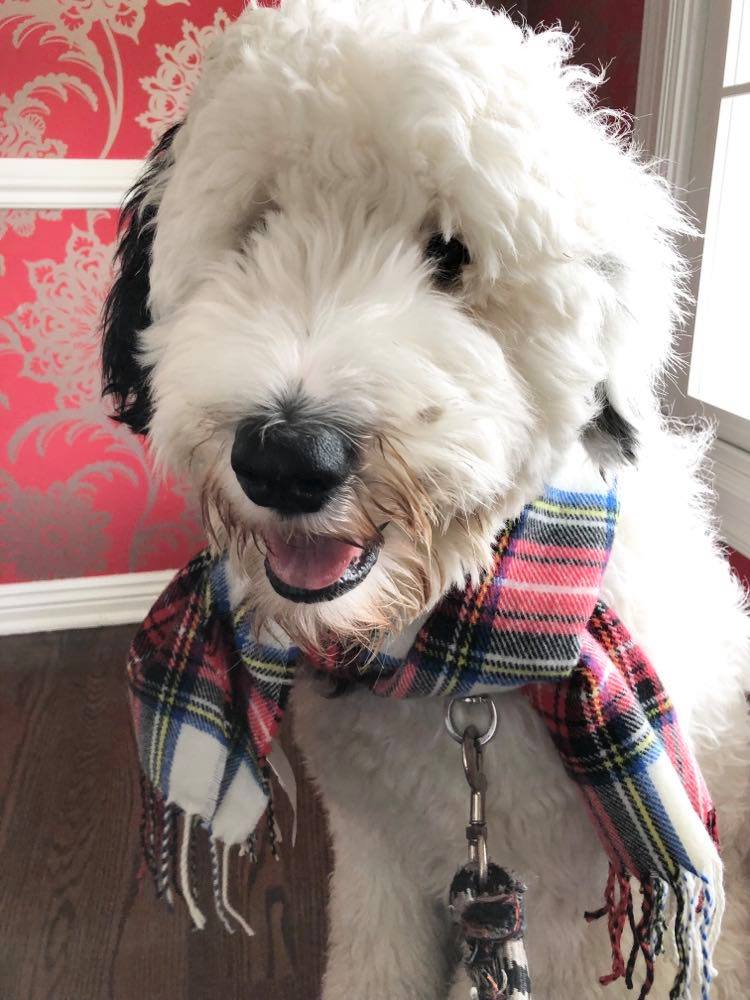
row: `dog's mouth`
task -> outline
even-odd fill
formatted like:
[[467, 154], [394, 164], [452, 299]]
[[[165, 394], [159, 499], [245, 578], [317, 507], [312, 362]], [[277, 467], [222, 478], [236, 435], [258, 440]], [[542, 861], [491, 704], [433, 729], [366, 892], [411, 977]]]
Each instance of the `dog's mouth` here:
[[273, 589], [284, 598], [297, 603], [316, 603], [332, 600], [353, 589], [365, 579], [377, 560], [381, 546], [380, 541], [357, 544], [327, 536], [294, 536], [290, 539], [274, 532], [267, 532], [264, 539], [266, 546], [265, 572]]

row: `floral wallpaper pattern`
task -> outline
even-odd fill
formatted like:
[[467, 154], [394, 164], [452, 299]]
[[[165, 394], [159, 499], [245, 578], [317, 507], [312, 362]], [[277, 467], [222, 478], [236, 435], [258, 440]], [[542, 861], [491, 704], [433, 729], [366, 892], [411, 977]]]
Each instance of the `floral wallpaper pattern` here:
[[[116, 210], [0, 209], [0, 582], [161, 569], [180, 565], [203, 543], [198, 515], [183, 483], [162, 483], [154, 473], [144, 443], [110, 420], [100, 394], [98, 316], [111, 276], [117, 214]], [[202, 0], [0, 0], [0, 157], [141, 158], [168, 125], [180, 118], [199, 73], [203, 48], [242, 10], [242, 0], [222, 0], [222, 6]]]
[[[182, 564], [203, 542], [196, 512], [184, 484], [163, 482], [153, 473], [144, 443], [110, 420], [100, 396], [98, 315], [110, 278], [117, 212], [49, 209], [0, 210], [0, 582], [5, 582], [168, 568]], [[221, 5], [203, 0], [0, 0], [0, 157], [141, 158], [169, 124], [179, 119], [200, 71], [202, 49], [242, 10], [243, 0], [221, 0]], [[560, 19], [566, 28], [578, 21], [586, 60], [616, 58], [607, 100], [619, 107], [633, 107], [643, 0], [607, 6], [607, 18], [593, 0], [517, 3], [516, 9], [532, 23]]]
[[182, 38], [173, 46], [157, 45], [156, 50], [159, 62], [156, 73], [150, 77], [141, 78], [140, 83], [148, 95], [148, 109], [136, 117], [137, 123], [150, 130], [151, 140], [155, 143], [168, 126], [179, 119], [187, 103], [187, 98], [199, 76], [201, 63], [201, 51], [226, 27], [229, 19], [223, 10], [218, 10], [214, 15], [212, 23], [200, 28], [188, 21], [183, 21], [181, 27]]

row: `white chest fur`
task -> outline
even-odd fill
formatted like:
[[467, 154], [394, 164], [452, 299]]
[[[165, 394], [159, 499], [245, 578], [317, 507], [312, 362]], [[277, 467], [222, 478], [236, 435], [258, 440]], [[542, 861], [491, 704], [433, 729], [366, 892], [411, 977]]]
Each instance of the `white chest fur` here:
[[[445, 733], [443, 699], [386, 700], [361, 690], [327, 700], [318, 681], [304, 676], [293, 695], [296, 736], [322, 794], [330, 821], [336, 864], [330, 908], [331, 941], [324, 1000], [445, 1000], [455, 967], [445, 901], [451, 877], [465, 857], [466, 790], [459, 750]], [[729, 906], [717, 960], [721, 972], [713, 997], [738, 999], [747, 983], [744, 953], [750, 919], [743, 893], [736, 891], [744, 845], [741, 831], [747, 814], [748, 733], [742, 688], [747, 682], [746, 627], [731, 598], [732, 583], [700, 527], [681, 503], [679, 519], [653, 518], [653, 497], [638, 491], [638, 479], [623, 482], [623, 517], [606, 583], [606, 595], [651, 655], [691, 735], [718, 807], [727, 869]], [[506, 693], [495, 698], [500, 720], [498, 735], [487, 749], [489, 849], [495, 861], [516, 871], [527, 882], [528, 948], [535, 997], [541, 1000], [619, 999], [631, 995], [621, 980], [603, 992], [597, 978], [610, 970], [611, 958], [605, 921], [587, 925], [582, 913], [600, 906], [608, 864], [575, 785], [567, 777], [544, 726], [520, 693]], [[665, 998], [675, 971], [667, 955], [659, 963], [652, 998]], [[468, 984], [458, 976], [451, 1000], [468, 999]]]

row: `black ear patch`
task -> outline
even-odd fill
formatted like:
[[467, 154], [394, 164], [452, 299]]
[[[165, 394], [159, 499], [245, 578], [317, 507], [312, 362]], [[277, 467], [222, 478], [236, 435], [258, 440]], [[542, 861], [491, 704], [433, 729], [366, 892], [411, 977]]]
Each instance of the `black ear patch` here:
[[470, 254], [464, 243], [455, 236], [446, 241], [442, 233], [436, 233], [431, 236], [425, 248], [425, 256], [433, 265], [433, 280], [436, 286], [443, 290], [450, 290], [457, 285], [464, 267], [470, 263]]
[[636, 463], [638, 444], [638, 437], [635, 427], [617, 411], [610, 400], [605, 383], [599, 383], [594, 391], [598, 408], [597, 414], [584, 429], [583, 437], [586, 444], [599, 460], [616, 465], [626, 462], [632, 464]]
[[127, 425], [136, 433], [146, 434], [152, 411], [148, 382], [150, 370], [141, 363], [138, 351], [138, 334], [150, 325], [152, 319], [149, 306], [151, 258], [158, 202], [148, 199], [159, 176], [171, 165], [170, 148], [180, 123], [167, 130], [149, 155], [144, 171], [126, 197], [118, 224], [119, 241], [115, 257], [115, 279], [104, 303], [102, 315], [102, 334], [103, 394], [114, 398], [114, 419]]

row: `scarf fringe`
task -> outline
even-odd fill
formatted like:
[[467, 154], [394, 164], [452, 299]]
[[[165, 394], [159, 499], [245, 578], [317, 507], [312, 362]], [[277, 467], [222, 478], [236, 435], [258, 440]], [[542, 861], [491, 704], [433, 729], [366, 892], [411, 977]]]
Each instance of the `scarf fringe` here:
[[[140, 882], [148, 871], [157, 897], [163, 899], [172, 910], [176, 894], [183, 900], [195, 930], [203, 930], [208, 920], [199, 904], [197, 888], [197, 850], [200, 827], [207, 833], [213, 901], [216, 916], [227, 932], [233, 934], [237, 927], [250, 937], [255, 936], [252, 927], [229, 901], [229, 875], [232, 844], [221, 843], [213, 835], [210, 825], [195, 815], [184, 812], [172, 803], [167, 802], [142, 774], [141, 780], [142, 814], [139, 829], [143, 861], [139, 874]], [[278, 861], [281, 837], [269, 797], [268, 822], [268, 837], [272, 854]], [[257, 837], [253, 833], [239, 848], [238, 855], [253, 864], [258, 864]]]
[[195, 880], [190, 878], [192, 866], [192, 854], [191, 847], [194, 840], [194, 816], [190, 814], [185, 814], [183, 820], [182, 839], [180, 851], [180, 866], [179, 870], [181, 883], [182, 897], [186, 905], [195, 929], [200, 930], [205, 928], [206, 918], [198, 906], [197, 893], [194, 888]]
[[[674, 899], [673, 930], [673, 944], [678, 970], [669, 993], [669, 1000], [690, 1000], [691, 986], [697, 978], [702, 1000], [709, 1000], [710, 986], [715, 974], [712, 962], [712, 953], [718, 934], [723, 902], [721, 882], [683, 872], [677, 881], [671, 885], [656, 876], [640, 883], [641, 903], [640, 920], [635, 920], [631, 878], [611, 864], [604, 894], [605, 904], [599, 910], [585, 912], [585, 919], [590, 922], [606, 917], [612, 953], [612, 967], [610, 972], [600, 977], [599, 982], [605, 986], [623, 977], [629, 990], [633, 988], [633, 976], [639, 956], [644, 957], [645, 973], [637, 1000], [646, 1000], [654, 983], [654, 963], [656, 957], [664, 952], [664, 941], [669, 922], [670, 900]], [[626, 919], [632, 933], [632, 945], [626, 962], [621, 948]]]
[[[631, 878], [610, 863], [602, 908], [583, 914], [588, 923], [606, 917], [612, 955], [612, 970], [598, 979], [603, 987], [622, 978], [630, 990], [639, 956], [644, 957], [645, 973], [637, 1000], [646, 1000], [653, 986], [655, 957], [663, 953], [666, 934], [671, 919], [673, 928], [672, 941], [678, 970], [669, 993], [669, 1000], [689, 1000], [694, 979], [699, 983], [701, 1000], [709, 1000], [710, 988], [715, 972], [711, 961], [723, 910], [723, 893], [719, 868], [711, 878], [683, 872], [673, 884], [654, 876], [640, 883], [641, 903], [640, 920], [635, 919]], [[196, 858], [199, 826], [205, 830], [208, 837], [212, 892], [216, 917], [230, 935], [237, 927], [252, 938], [254, 931], [242, 915], [230, 904], [228, 887], [232, 844], [223, 843], [221, 851], [208, 823], [170, 803], [141, 775], [142, 814], [139, 828], [143, 863], [138, 879], [149, 873], [157, 896], [173, 909], [175, 893], [183, 899], [195, 930], [203, 930], [208, 922], [198, 902]], [[275, 815], [271, 782], [267, 780], [269, 797], [266, 815], [267, 838], [272, 856], [279, 861], [280, 830]], [[239, 858], [247, 857], [253, 866], [259, 861], [257, 837], [253, 832], [239, 848]], [[633, 938], [626, 962], [623, 952], [623, 936], [627, 921]]]
[[[723, 893], [719, 871], [713, 879], [684, 872], [672, 885], [655, 876], [640, 883], [641, 903], [640, 920], [635, 919], [631, 878], [610, 863], [602, 908], [583, 914], [589, 923], [606, 916], [612, 955], [612, 970], [598, 979], [605, 986], [622, 978], [630, 990], [639, 956], [644, 957], [645, 973], [637, 1000], [646, 1000], [653, 986], [655, 957], [663, 953], [670, 916], [673, 927], [672, 941], [678, 970], [668, 1000], [690, 1000], [692, 982], [698, 978], [701, 1000], [709, 1000], [710, 986], [715, 974], [711, 959], [723, 912]], [[157, 897], [173, 909], [175, 893], [183, 899], [195, 930], [205, 929], [207, 919], [200, 907], [197, 889], [197, 847], [199, 826], [207, 831], [213, 900], [217, 918], [230, 935], [237, 927], [252, 938], [254, 931], [242, 915], [230, 904], [228, 887], [232, 845], [224, 843], [221, 850], [209, 824], [169, 803], [141, 774], [142, 815], [139, 829], [143, 860], [139, 878], [149, 872]], [[271, 785], [268, 781], [269, 803], [266, 813], [267, 838], [272, 856], [278, 861], [281, 836], [275, 814]], [[238, 854], [255, 866], [259, 859], [256, 833], [239, 846]], [[632, 934], [632, 945], [626, 962], [623, 952], [623, 937], [626, 921]]]

